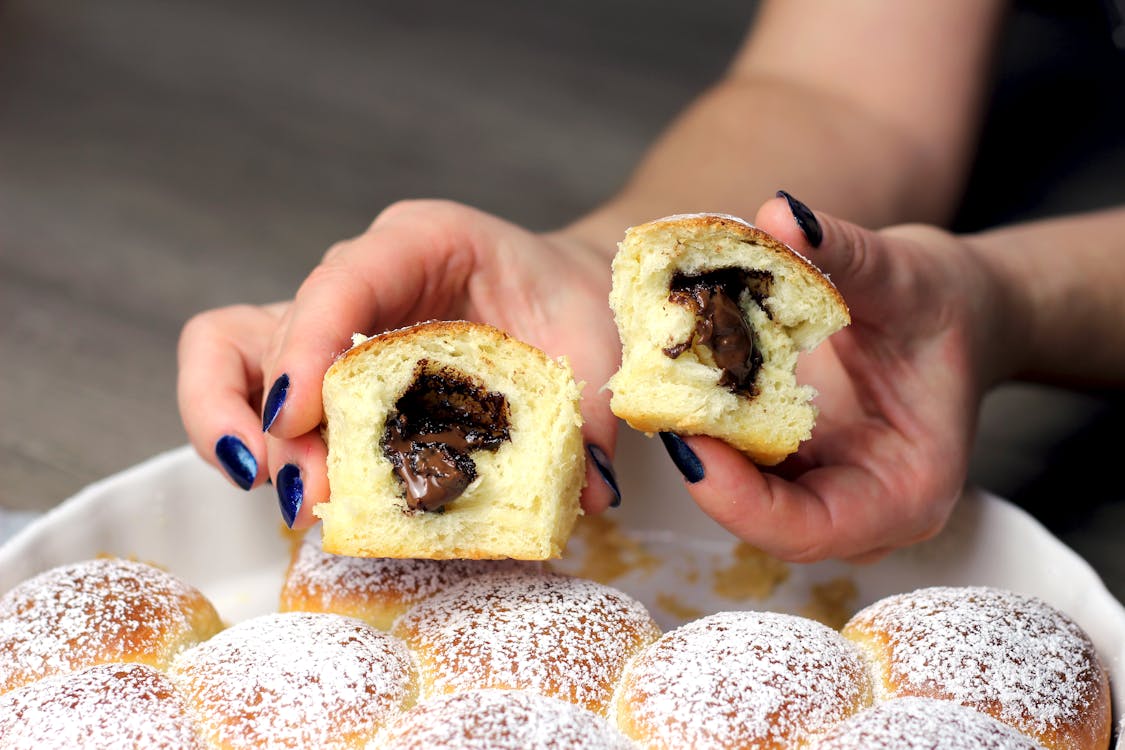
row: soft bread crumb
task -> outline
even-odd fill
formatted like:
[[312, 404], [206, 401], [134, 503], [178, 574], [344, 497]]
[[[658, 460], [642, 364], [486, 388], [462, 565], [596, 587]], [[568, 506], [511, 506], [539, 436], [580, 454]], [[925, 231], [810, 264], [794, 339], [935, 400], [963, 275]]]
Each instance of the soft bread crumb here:
[[[732, 216], [702, 214], [670, 217], [628, 229], [613, 263], [613, 285], [610, 297], [623, 347], [622, 366], [609, 382], [612, 412], [640, 431], [709, 435], [723, 439], [760, 464], [776, 464], [796, 450], [800, 442], [809, 438], [818, 413], [811, 402], [815, 390], [797, 383], [795, 373], [798, 352], [812, 348], [851, 321], [845, 303], [829, 279], [797, 253], [760, 230]], [[697, 318], [688, 308], [669, 300], [669, 288], [676, 273], [694, 275], [732, 267], [769, 275], [768, 294], [758, 302], [748, 293], [737, 302], [754, 333], [754, 344], [763, 356], [752, 398], [717, 385], [721, 373], [696, 346], [672, 359], [663, 350], [690, 339]]]
[[[324, 551], [354, 556], [402, 558], [545, 559], [560, 557], [579, 512], [579, 495], [585, 480], [585, 459], [581, 435], [580, 390], [565, 359], [552, 360], [542, 352], [489, 326], [460, 321], [425, 323], [362, 340], [331, 365], [322, 385], [331, 501], [317, 505], [313, 512], [323, 520]], [[381, 446], [384, 428], [399, 399], [414, 382], [422, 362], [427, 370], [454, 372], [507, 399], [510, 438], [496, 450], [471, 452], [478, 476], [461, 495], [439, 512], [409, 510], [402, 486]]]

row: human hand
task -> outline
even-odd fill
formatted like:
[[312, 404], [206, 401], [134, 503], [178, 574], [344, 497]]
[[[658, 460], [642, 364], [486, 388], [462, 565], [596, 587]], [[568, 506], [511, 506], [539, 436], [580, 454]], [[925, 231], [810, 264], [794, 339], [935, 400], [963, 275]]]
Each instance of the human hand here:
[[[826, 215], [804, 215], [808, 234], [793, 220], [801, 211], [780, 198], [765, 203], [754, 223], [796, 249], [831, 276], [850, 306], [853, 323], [801, 358], [797, 379], [818, 389], [819, 417], [810, 440], [778, 467], [762, 470], [729, 445], [713, 438], [662, 436], [694, 499], [713, 518], [741, 538], [789, 561], [811, 561], [827, 558], [876, 559], [892, 549], [927, 539], [942, 529], [962, 488], [981, 395], [1004, 363], [1006, 343], [998, 333], [1003, 301], [994, 273], [969, 241], [931, 227], [912, 225], [871, 232]], [[824, 240], [815, 248], [808, 237], [815, 239], [818, 221]]]
[[237, 306], [204, 312], [185, 324], [180, 343], [179, 409], [191, 442], [201, 456], [246, 490], [273, 477], [285, 521], [295, 529], [313, 524], [312, 506], [328, 499], [327, 450], [318, 430], [322, 419], [321, 382], [334, 357], [349, 346], [352, 332], [378, 332], [429, 319], [464, 319], [489, 323], [555, 356], [567, 355], [578, 380], [585, 382], [581, 407], [588, 450], [587, 483], [581, 502], [587, 512], [597, 512], [620, 500], [610, 465], [617, 427], [606, 396], [597, 391], [618, 365], [620, 350], [608, 305], [610, 248], [602, 251], [563, 234], [540, 235], [462, 205], [441, 201], [412, 201], [392, 205], [360, 236], [333, 246], [301, 286], [292, 302], [261, 307]]

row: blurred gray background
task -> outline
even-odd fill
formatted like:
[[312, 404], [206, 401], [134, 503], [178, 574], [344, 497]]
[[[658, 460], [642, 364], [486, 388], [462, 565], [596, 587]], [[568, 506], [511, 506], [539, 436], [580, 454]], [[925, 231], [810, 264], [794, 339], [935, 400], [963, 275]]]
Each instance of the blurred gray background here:
[[[359, 233], [383, 206], [403, 197], [442, 197], [460, 200], [537, 229], [558, 226], [596, 204], [616, 188], [651, 139], [696, 92], [719, 76], [753, 16], [754, 3], [714, 0], [695, 3], [595, 0], [545, 4], [500, 0], [460, 3], [108, 0], [85, 4], [58, 0], [0, 0], [0, 508], [38, 511], [61, 501], [88, 483], [186, 441], [175, 407], [175, 345], [181, 323], [198, 310], [238, 302], [265, 302], [288, 297], [332, 241]], [[1125, 55], [1111, 43], [1117, 16], [1113, 0], [1100, 2], [1018, 3], [1003, 40], [981, 155], [955, 227], [965, 229], [1125, 202]], [[1125, 518], [1125, 483], [1120, 477], [1122, 395], [1021, 386], [1001, 388], [986, 401], [971, 479], [1026, 506], [1093, 563], [1119, 598], [1125, 598], [1125, 553], [1119, 542]]]

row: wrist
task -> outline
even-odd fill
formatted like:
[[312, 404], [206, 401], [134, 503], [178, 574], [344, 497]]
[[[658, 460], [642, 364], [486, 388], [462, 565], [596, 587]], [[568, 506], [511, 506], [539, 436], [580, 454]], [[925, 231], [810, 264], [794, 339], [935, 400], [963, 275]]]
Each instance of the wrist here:
[[1029, 370], [1035, 322], [1035, 308], [1028, 296], [1029, 287], [1023, 279], [1020, 266], [1013, 262], [1012, 254], [1003, 252], [1003, 244], [986, 235], [969, 235], [961, 237], [982, 271], [983, 287], [979, 324], [973, 327], [977, 357], [977, 375], [983, 390], [1006, 380], [1020, 376]]
[[619, 243], [623, 238], [628, 228], [653, 218], [638, 208], [629, 206], [626, 202], [616, 199], [600, 207], [565, 226], [548, 234], [548, 236], [583, 245], [607, 258], [611, 259], [616, 255]]

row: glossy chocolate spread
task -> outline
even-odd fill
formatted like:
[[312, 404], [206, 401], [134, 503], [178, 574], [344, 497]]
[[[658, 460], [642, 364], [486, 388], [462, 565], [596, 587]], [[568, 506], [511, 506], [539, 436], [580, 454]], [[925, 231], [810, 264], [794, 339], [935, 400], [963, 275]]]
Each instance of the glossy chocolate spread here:
[[430, 370], [427, 362], [421, 361], [414, 381], [399, 400], [387, 420], [380, 446], [403, 484], [407, 505], [412, 510], [437, 511], [461, 495], [478, 474], [470, 453], [479, 450], [495, 450], [510, 438], [507, 400], [502, 394], [488, 391], [465, 376], [450, 369]]
[[754, 342], [753, 331], [739, 304], [742, 295], [748, 293], [760, 302], [765, 295], [771, 278], [768, 274], [748, 272], [737, 268], [726, 268], [695, 275], [675, 274], [670, 285], [669, 301], [688, 308], [696, 317], [695, 325], [687, 340], [662, 349], [665, 354], [674, 359], [693, 347], [704, 347], [710, 360], [721, 372], [719, 384], [736, 393], [751, 397], [755, 394], [754, 382], [763, 359]]

